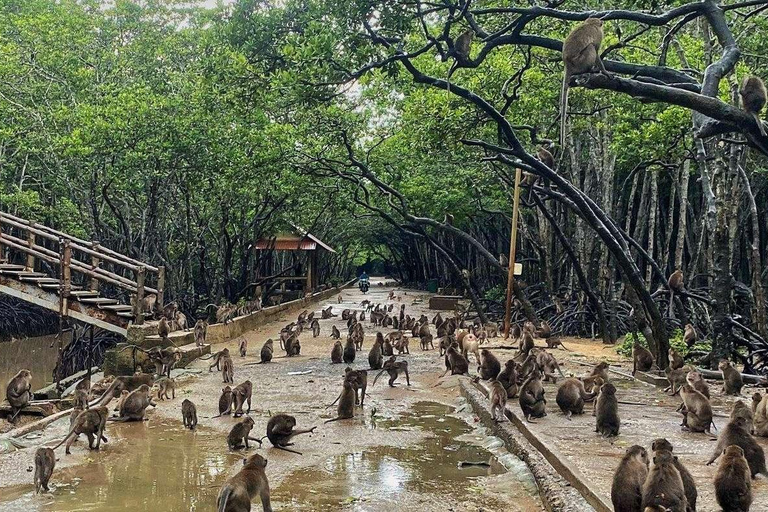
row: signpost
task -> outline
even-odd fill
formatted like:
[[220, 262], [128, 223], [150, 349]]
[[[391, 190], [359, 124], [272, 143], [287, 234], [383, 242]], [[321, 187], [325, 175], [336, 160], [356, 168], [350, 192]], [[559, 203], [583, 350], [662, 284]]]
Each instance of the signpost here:
[[506, 294], [506, 307], [504, 327], [504, 336], [506, 340], [509, 336], [511, 324], [511, 311], [514, 275], [521, 275], [522, 264], [518, 272], [518, 265], [515, 261], [516, 255], [516, 242], [519, 206], [520, 190], [520, 185], [522, 170], [517, 167], [515, 177], [514, 200], [513, 205], [510, 246], [509, 255], [509, 263], [508, 280]]

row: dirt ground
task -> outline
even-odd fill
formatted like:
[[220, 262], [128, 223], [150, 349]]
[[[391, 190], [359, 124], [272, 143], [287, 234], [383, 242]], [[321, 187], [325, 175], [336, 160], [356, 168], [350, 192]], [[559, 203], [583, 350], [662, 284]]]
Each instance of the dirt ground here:
[[[610, 375], [617, 388], [621, 426], [619, 437], [607, 439], [594, 432], [595, 424], [591, 405], [587, 404], [584, 416], [574, 416], [570, 422], [560, 411], [555, 401], [557, 385], [545, 384], [548, 415], [528, 427], [547, 446], [566, 457], [567, 461], [577, 468], [594, 489], [601, 495], [606, 503], [610, 505], [610, 489], [614, 472], [627, 448], [637, 443], [650, 451], [652, 440], [663, 436], [673, 444], [674, 452], [691, 472], [697, 485], [698, 495], [697, 512], [710, 512], [720, 510], [715, 500], [713, 482], [718, 460], [711, 466], [706, 465], [716, 445], [716, 440], [706, 434], [683, 432], [680, 426], [682, 416], [675, 411], [681, 402], [679, 396], [669, 397], [661, 389], [640, 381], [633, 381], [616, 374]], [[552, 350], [566, 376], [578, 376], [587, 375], [595, 363], [604, 360], [610, 363], [612, 369], [631, 375], [632, 366], [631, 361], [618, 355], [614, 347], [604, 345], [598, 340], [563, 338], [563, 342], [570, 351]], [[719, 432], [724, 427], [733, 404], [739, 398], [722, 395], [722, 382], [709, 381], [716, 426]], [[754, 501], [751, 510], [768, 510], [768, 484], [763, 478], [752, 482]], [[755, 387], [745, 387], [742, 391], [742, 400], [750, 406]], [[502, 362], [513, 356], [515, 352], [506, 350], [493, 350]], [[519, 417], [523, 418], [517, 400], [510, 400], [507, 405]], [[759, 444], [768, 451], [768, 439], [757, 438]], [[537, 346], [543, 346], [543, 340], [537, 340]], [[501, 345], [500, 341], [491, 345]]]
[[[518, 460], [499, 448], [500, 442], [484, 434], [459, 396], [457, 376], [438, 381], [444, 364], [436, 349], [424, 352], [414, 342], [408, 359], [412, 386], [406, 386], [402, 377], [394, 388], [387, 387], [386, 374], [373, 386], [371, 373], [365, 407], [357, 410], [357, 418], [323, 425], [323, 421], [335, 417], [335, 407], [328, 406], [340, 391], [344, 365], [330, 365], [331, 325], [347, 329], [340, 317], [321, 321], [321, 336], [313, 339], [307, 330], [301, 336], [302, 353], [300, 357], [284, 358], [278, 340], [279, 329], [297, 316], [294, 312], [244, 336], [248, 343], [248, 355], [244, 358], [235, 355], [235, 384], [250, 379], [254, 385], [251, 415], [255, 420], [254, 437], [263, 437], [269, 416], [282, 411], [296, 416], [299, 429], [317, 425], [316, 433], [297, 437], [294, 448], [304, 454], [297, 455], [273, 449], [265, 439], [263, 447], [234, 453], [227, 450], [225, 436], [237, 420], [227, 417], [214, 418], [222, 385], [221, 374], [208, 371], [208, 361], [197, 361], [178, 379], [177, 399], [163, 402], [148, 413], [149, 422], [107, 426], [108, 444], [99, 452], [85, 451], [83, 439], [73, 446], [72, 456], [57, 450], [59, 461], [52, 480], [54, 492], [34, 497], [29, 471], [35, 447], [64, 436], [69, 420], [59, 421], [25, 441], [31, 447], [0, 456], [0, 510], [158, 510], [154, 505], [162, 503], [162, 510], [208, 510], [214, 507], [217, 491], [224, 479], [238, 470], [242, 457], [258, 452], [268, 458], [268, 472], [275, 510], [378, 510], [394, 506], [397, 510], [484, 511], [500, 510], [543, 511], [532, 477]], [[407, 290], [397, 290], [396, 308], [405, 303], [407, 313], [417, 316], [427, 310], [428, 294]], [[343, 291], [341, 304], [334, 298], [315, 306], [316, 315], [330, 303], [338, 315], [344, 308], [359, 309], [363, 296], [356, 288]], [[181, 428], [181, 402], [185, 397], [196, 403], [200, 425], [194, 434]], [[367, 368], [367, 354], [377, 330], [365, 320], [366, 341], [353, 366]], [[257, 365], [261, 345], [269, 337], [275, 338], [275, 358], [271, 364]], [[391, 287], [374, 284], [366, 297], [376, 303], [385, 303]], [[460, 460], [490, 460], [490, 467], [458, 468]], [[239, 339], [213, 347], [216, 351], [226, 346], [236, 355]]]

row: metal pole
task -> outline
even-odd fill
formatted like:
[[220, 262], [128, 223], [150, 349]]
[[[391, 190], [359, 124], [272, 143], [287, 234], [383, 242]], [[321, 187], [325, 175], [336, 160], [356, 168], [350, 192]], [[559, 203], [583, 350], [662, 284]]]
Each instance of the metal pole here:
[[513, 207], [509, 256], [509, 263], [508, 278], [506, 294], [506, 308], [504, 328], [504, 338], [508, 339], [511, 326], [511, 310], [516, 251], [516, 244], [519, 204], [520, 193], [521, 169], [517, 167], [515, 178], [514, 198]]

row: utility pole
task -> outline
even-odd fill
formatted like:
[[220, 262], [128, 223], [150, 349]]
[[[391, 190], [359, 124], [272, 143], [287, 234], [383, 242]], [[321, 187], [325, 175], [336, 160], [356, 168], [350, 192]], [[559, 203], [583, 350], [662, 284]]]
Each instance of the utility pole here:
[[516, 244], [520, 193], [521, 169], [517, 167], [515, 178], [514, 197], [511, 227], [511, 232], [509, 256], [509, 261], [508, 278], [506, 294], [506, 309], [504, 327], [504, 338], [508, 339], [511, 326], [511, 311], [516, 252]]

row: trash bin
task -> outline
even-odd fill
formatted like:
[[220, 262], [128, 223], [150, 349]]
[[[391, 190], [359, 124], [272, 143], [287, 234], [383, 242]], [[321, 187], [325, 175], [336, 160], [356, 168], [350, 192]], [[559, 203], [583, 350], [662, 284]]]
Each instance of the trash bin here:
[[427, 283], [427, 290], [431, 293], [437, 293], [438, 287], [438, 280], [436, 279], [429, 279]]

